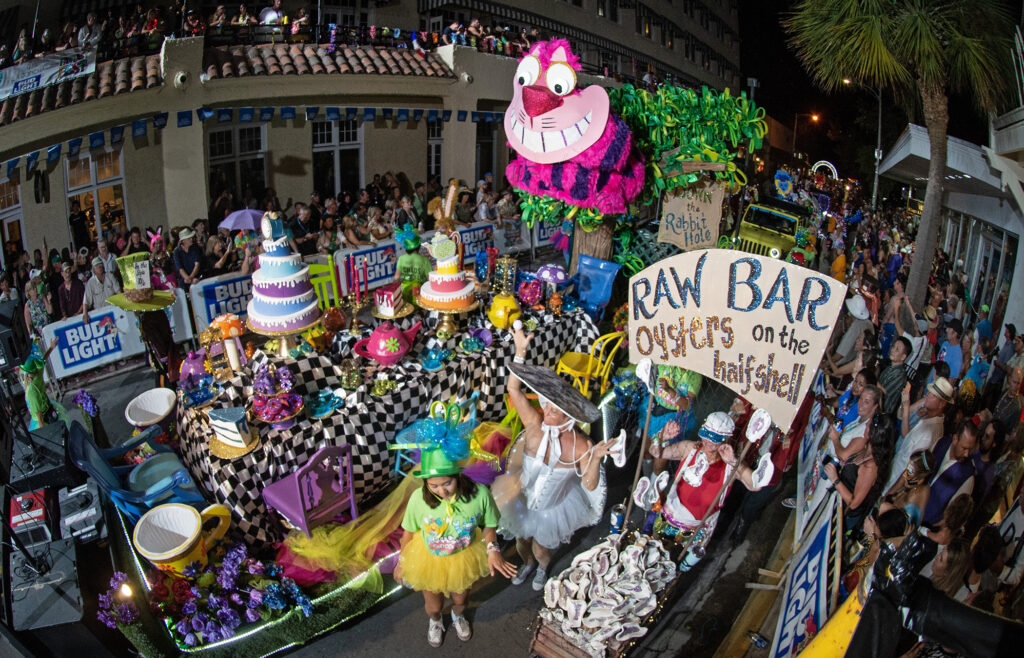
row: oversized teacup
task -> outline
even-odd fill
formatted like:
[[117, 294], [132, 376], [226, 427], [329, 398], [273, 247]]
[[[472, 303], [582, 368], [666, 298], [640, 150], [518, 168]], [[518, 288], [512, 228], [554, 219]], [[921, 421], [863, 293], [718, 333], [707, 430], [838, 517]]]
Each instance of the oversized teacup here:
[[[194, 562], [201, 568], [208, 564], [207, 550], [217, 543], [225, 534], [230, 524], [230, 510], [224, 505], [214, 504], [200, 512], [190, 506], [178, 503], [171, 503], [156, 506], [140, 518], [133, 532], [134, 547], [155, 566], [161, 570], [183, 575], [186, 567]], [[203, 531], [204, 524], [211, 519], [217, 519], [217, 525], [211, 530]]]

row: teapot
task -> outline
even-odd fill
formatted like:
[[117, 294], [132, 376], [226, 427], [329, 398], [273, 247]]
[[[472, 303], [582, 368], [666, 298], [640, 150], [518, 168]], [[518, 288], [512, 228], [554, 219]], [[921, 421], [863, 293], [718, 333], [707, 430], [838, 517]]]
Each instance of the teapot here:
[[357, 355], [373, 359], [382, 365], [387, 366], [398, 363], [409, 350], [421, 326], [421, 322], [417, 322], [411, 327], [404, 331], [398, 329], [391, 321], [386, 321], [376, 327], [368, 338], [359, 339], [352, 349]]
[[521, 309], [512, 294], [502, 293], [494, 296], [492, 303], [487, 312], [488, 317], [494, 326], [500, 329], [507, 329], [515, 319], [521, 315]]

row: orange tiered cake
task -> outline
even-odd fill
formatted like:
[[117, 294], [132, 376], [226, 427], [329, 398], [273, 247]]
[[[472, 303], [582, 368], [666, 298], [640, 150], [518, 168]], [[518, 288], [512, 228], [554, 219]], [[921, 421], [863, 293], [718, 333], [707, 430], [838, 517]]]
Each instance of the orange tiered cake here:
[[[475, 283], [468, 281], [464, 272], [460, 270], [456, 241], [439, 231], [433, 237], [430, 246], [430, 253], [436, 259], [435, 270], [428, 274], [428, 281], [423, 284], [420, 290], [420, 297], [429, 306], [438, 310], [460, 310], [468, 308], [473, 304]], [[458, 241], [458, 233], [452, 234]]]

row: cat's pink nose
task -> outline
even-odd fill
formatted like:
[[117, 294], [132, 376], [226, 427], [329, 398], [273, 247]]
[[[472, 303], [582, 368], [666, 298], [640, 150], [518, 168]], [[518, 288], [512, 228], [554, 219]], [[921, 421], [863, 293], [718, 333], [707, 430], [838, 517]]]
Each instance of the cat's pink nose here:
[[522, 94], [524, 109], [530, 117], [537, 117], [559, 107], [563, 104], [563, 98], [550, 91], [546, 86], [538, 85], [523, 86]]

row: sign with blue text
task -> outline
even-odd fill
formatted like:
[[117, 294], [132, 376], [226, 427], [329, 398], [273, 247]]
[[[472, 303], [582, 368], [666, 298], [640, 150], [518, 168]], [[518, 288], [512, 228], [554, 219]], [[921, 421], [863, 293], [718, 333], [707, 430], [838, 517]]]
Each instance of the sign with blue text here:
[[[47, 344], [56, 337], [58, 344], [48, 359], [54, 374], [58, 379], [97, 368], [113, 362], [143, 353], [145, 349], [138, 327], [136, 314], [111, 306], [104, 306], [90, 313], [88, 323], [84, 323], [80, 316], [52, 323], [43, 327], [43, 338]], [[188, 319], [186, 298], [182, 289], [175, 289], [175, 302], [169, 309], [169, 319], [175, 341], [179, 343], [192, 338], [191, 324]]]
[[220, 315], [230, 313], [238, 315], [243, 321], [247, 316], [247, 306], [252, 297], [252, 275], [232, 273], [199, 281], [191, 287], [190, 292], [197, 331], [201, 332], [207, 328], [214, 318]]
[[[773, 658], [787, 658], [798, 655], [815, 634], [825, 623], [830, 613], [829, 575], [830, 563], [835, 560], [838, 536], [833, 535], [833, 527], [837, 516], [838, 494], [833, 493], [828, 505], [824, 508], [807, 539], [792, 558], [772, 646], [769, 656]], [[837, 535], [842, 528], [835, 528]]]
[[722, 214], [722, 204], [724, 197], [724, 187], [718, 183], [708, 186], [688, 188], [680, 195], [666, 195], [662, 207], [662, 212], [657, 241], [674, 244], [685, 251], [714, 247], [717, 242]]
[[56, 52], [50, 52], [23, 61], [23, 63], [0, 70], [0, 100], [28, 92], [95, 72], [97, 48], [93, 47], [75, 47]]
[[806, 393], [838, 319], [847, 286], [819, 273], [784, 261], [725, 249], [709, 249], [679, 254], [655, 263], [630, 278], [628, 331], [631, 363], [649, 357], [657, 364], [674, 365], [701, 373], [729, 387], [756, 407], [766, 408], [780, 429], [788, 429]]

